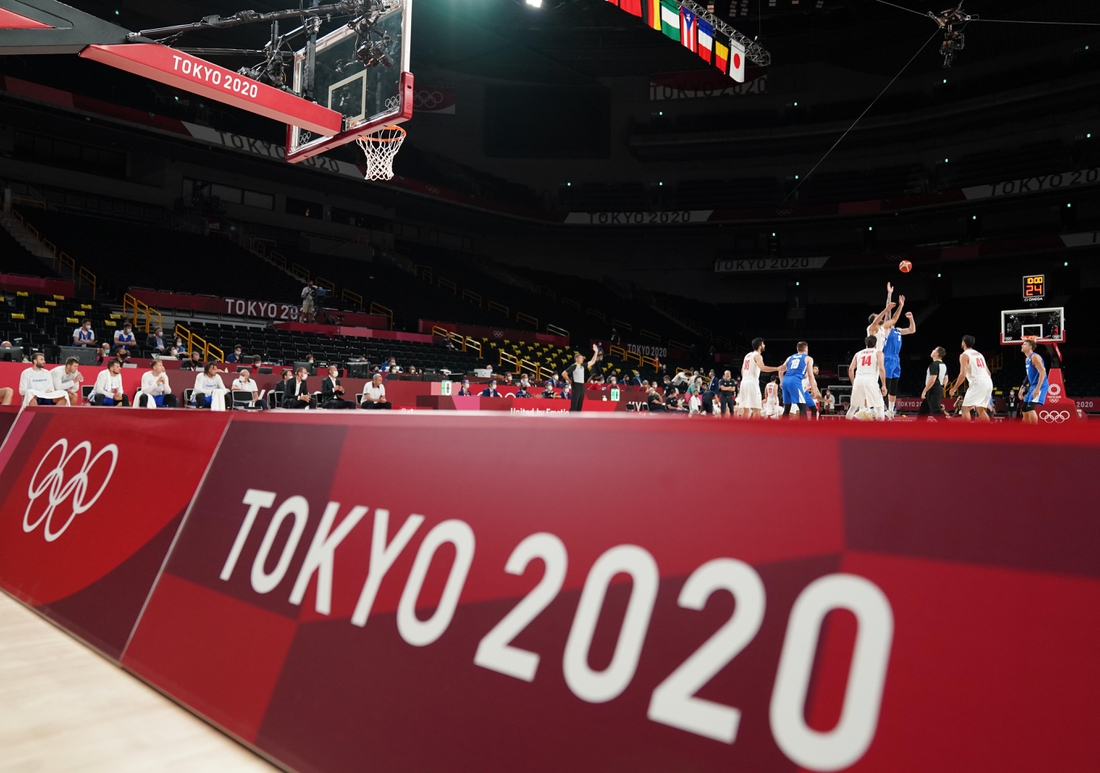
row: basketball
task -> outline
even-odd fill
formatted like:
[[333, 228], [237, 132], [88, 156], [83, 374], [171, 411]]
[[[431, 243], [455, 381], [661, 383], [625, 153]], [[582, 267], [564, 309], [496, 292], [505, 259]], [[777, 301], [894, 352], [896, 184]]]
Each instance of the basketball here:
[[902, 260], [899, 265], [899, 270], [903, 273], [909, 273], [913, 267], [911, 262], [907, 260]]

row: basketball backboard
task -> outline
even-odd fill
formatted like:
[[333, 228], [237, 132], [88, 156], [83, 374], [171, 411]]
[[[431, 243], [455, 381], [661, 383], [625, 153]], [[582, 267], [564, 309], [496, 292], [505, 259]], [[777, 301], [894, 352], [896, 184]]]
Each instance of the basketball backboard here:
[[[351, 25], [347, 25], [317, 40], [312, 94], [306, 94], [308, 59], [306, 49], [297, 51], [294, 58], [293, 88], [296, 95], [308, 98], [343, 115], [343, 129], [334, 136], [326, 136], [294, 126], [288, 127], [286, 160], [293, 163], [350, 142], [381, 127], [401, 123], [411, 118], [413, 106], [413, 77], [410, 71], [411, 15], [412, 0], [383, 0], [381, 12], [374, 24], [369, 39], [363, 37]], [[382, 54], [374, 57], [367, 55], [365, 45]], [[373, 64], [368, 67], [362, 62], [373, 58]]]
[[1035, 308], [1015, 310], [1006, 310], [1001, 312], [1001, 345], [1021, 344], [1026, 338], [1034, 338], [1038, 343], [1049, 344], [1061, 344], [1066, 342], [1064, 307], [1054, 308]]

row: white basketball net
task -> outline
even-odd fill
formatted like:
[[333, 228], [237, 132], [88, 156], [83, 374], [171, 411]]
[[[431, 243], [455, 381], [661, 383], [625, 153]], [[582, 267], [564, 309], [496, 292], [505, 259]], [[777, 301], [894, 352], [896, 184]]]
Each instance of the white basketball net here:
[[400, 127], [392, 125], [384, 127], [372, 134], [357, 138], [356, 142], [363, 149], [366, 159], [366, 180], [377, 181], [389, 180], [393, 178], [393, 161], [401, 146], [406, 136], [406, 131]]

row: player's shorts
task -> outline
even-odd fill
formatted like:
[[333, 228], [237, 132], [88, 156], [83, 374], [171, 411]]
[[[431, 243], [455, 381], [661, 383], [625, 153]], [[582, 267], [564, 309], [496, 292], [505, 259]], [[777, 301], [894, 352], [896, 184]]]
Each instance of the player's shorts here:
[[[1046, 400], [1049, 389], [1049, 382], [1041, 390], [1036, 401], [1025, 401], [1022, 405], [1022, 412], [1027, 413], [1035, 410], [1037, 406], [1044, 405]], [[1034, 393], [1034, 385], [1029, 385], [1027, 389], [1026, 395], [1029, 399]]]
[[900, 377], [895, 377], [887, 376], [886, 385], [889, 396], [897, 396]]
[[884, 356], [884, 363], [885, 375], [888, 380], [900, 378], [901, 374], [900, 358], [894, 357]]
[[56, 403], [51, 399], [43, 398], [36, 398], [36, 404], [40, 406], [52, 406]]
[[964, 408], [975, 407], [989, 408], [992, 400], [992, 394], [993, 386], [992, 379], [987, 379], [969, 383], [968, 389], [963, 399], [962, 405]]
[[742, 382], [741, 390], [736, 400], [736, 404], [745, 409], [753, 409], [758, 410], [762, 408], [762, 397], [759, 384], [750, 379]]
[[784, 378], [782, 384], [783, 404], [788, 406], [792, 405], [803, 404], [806, 402], [805, 393], [802, 388], [801, 379], [788, 379]]
[[884, 409], [884, 403], [879, 382], [877, 376], [858, 375], [852, 385], [851, 405], [857, 409], [861, 408]]

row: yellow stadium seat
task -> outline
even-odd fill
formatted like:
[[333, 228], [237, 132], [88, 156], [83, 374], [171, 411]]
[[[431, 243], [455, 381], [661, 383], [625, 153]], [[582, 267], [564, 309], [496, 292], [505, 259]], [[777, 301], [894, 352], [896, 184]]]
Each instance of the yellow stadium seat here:
[[49, 308], [45, 307], [36, 307], [36, 313], [44, 314], [48, 314], [49, 312]]

